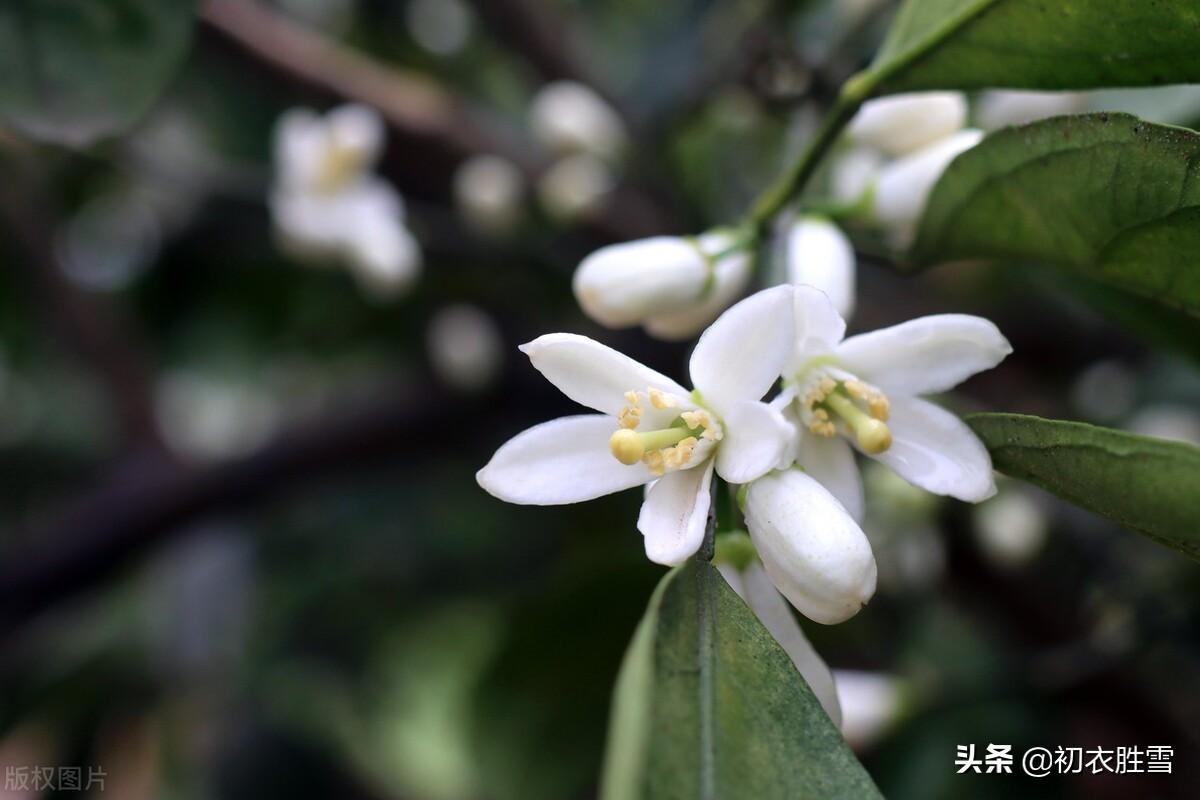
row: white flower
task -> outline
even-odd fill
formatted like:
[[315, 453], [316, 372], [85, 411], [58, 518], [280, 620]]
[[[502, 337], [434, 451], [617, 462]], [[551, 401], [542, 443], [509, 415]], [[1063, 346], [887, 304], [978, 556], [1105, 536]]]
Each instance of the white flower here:
[[800, 431], [794, 450], [784, 460], [793, 459], [832, 492], [857, 520], [863, 515], [862, 486], [850, 445], [892, 469], [909, 482], [928, 491], [970, 502], [980, 502], [996, 493], [989, 453], [971, 430], [956, 416], [919, 396], [948, 390], [976, 373], [996, 366], [1012, 349], [993, 323], [978, 317], [956, 314], [929, 316], [843, 340], [846, 324], [823, 293], [805, 286], [795, 288], [795, 358], [784, 374], [785, 387], [772, 404], [791, 415]]
[[1036, 495], [1028, 488], [1018, 485], [1005, 485], [996, 496], [974, 509], [973, 520], [975, 537], [984, 554], [995, 564], [1003, 568], [1017, 568], [1031, 561], [1044, 546], [1050, 524]]
[[470, 37], [473, 19], [471, 10], [460, 0], [412, 0], [405, 6], [405, 16], [408, 29], [414, 40], [423, 48], [434, 54], [445, 56], [453, 55], [462, 50]]
[[431, 363], [438, 376], [453, 387], [467, 391], [480, 390], [496, 377], [503, 363], [501, 334], [492, 318], [482, 310], [470, 305], [460, 304], [448, 307], [438, 312], [428, 326], [427, 347]]
[[993, 130], [1001, 127], [1024, 124], [1048, 117], [1081, 112], [1087, 105], [1087, 94], [1079, 92], [1055, 92], [1035, 91], [991, 90], [982, 93], [978, 98], [975, 117], [979, 126], [986, 130]]
[[372, 109], [351, 105], [336, 109], [322, 117], [309, 110], [291, 110], [282, 117], [276, 129], [276, 182], [270, 198], [271, 211], [283, 244], [293, 253], [305, 259], [339, 259], [346, 264], [370, 293], [387, 298], [406, 288], [420, 268], [419, 246], [404, 224], [404, 204], [394, 188], [369, 172], [380, 152], [383, 139], [382, 121]]
[[906, 690], [904, 683], [896, 677], [883, 673], [839, 669], [833, 672], [837, 695], [843, 712], [841, 727], [844, 736], [849, 744], [857, 750], [870, 746], [889, 730], [901, 717], [904, 711]]
[[892, 231], [892, 245], [902, 248], [908, 245], [935, 184], [952, 161], [962, 153], [978, 144], [984, 135], [981, 130], [965, 129], [889, 163], [879, 170], [873, 185], [872, 202], [872, 217]]
[[536, 188], [539, 200], [550, 216], [557, 220], [568, 222], [593, 213], [602, 208], [606, 198], [616, 185], [616, 178], [605, 162], [596, 156], [588, 153], [578, 153], [559, 160], [539, 177]]
[[729, 309], [699, 338], [689, 365], [696, 392], [690, 393], [676, 382], [588, 338], [570, 334], [547, 334], [522, 347], [536, 368], [568, 397], [601, 413], [562, 418], [530, 428], [503, 445], [477, 476], [478, 483], [495, 497], [518, 504], [553, 505], [579, 502], [655, 481], [645, 497], [638, 523], [649, 559], [662, 564], [678, 564], [698, 550], [705, 532], [713, 471], [729, 483], [745, 484], [765, 474], [780, 460], [793, 429], [780, 413], [759, 400], [772, 386], [791, 353], [788, 331], [792, 326], [791, 287], [778, 287], [758, 293]]
[[745, 287], [751, 275], [750, 255], [744, 250], [734, 250], [736, 237], [730, 232], [711, 232], [696, 238], [662, 236], [607, 246], [591, 254], [577, 268], [573, 281], [574, 293], [581, 307], [591, 318], [608, 327], [618, 328], [641, 324], [652, 334], [667, 339], [684, 339], [693, 335], [709, 323], [737, 297]]
[[489, 235], [499, 235], [509, 232], [520, 220], [522, 210], [521, 203], [524, 190], [524, 179], [519, 168], [511, 162], [501, 157], [489, 155], [471, 157], [456, 170], [453, 181], [455, 199], [459, 209], [467, 222], [476, 229]]
[[608, 103], [589, 87], [573, 81], [556, 81], [543, 86], [534, 97], [530, 111], [531, 127], [536, 138], [549, 149], [561, 153], [585, 152], [610, 160], [619, 156], [626, 144], [627, 137], [624, 126], [618, 114]]
[[819, 217], [804, 217], [791, 226], [787, 236], [788, 281], [794, 285], [811, 285], [825, 292], [841, 316], [848, 317], [853, 313], [855, 302], [855, 279], [856, 265], [853, 245], [837, 225], [830, 221]]
[[959, 92], [924, 92], [889, 96], [871, 100], [865, 103], [848, 126], [846, 132], [853, 141], [873, 147], [892, 156], [899, 156], [911, 153], [953, 134], [965, 125], [967, 117], [967, 101]]
[[770, 634], [788, 655], [807, 684], [835, 725], [841, 726], [842, 716], [832, 672], [811, 644], [781, 595], [772, 583], [759, 561], [755, 559], [741, 569], [731, 564], [719, 564], [718, 569], [732, 589], [743, 599]]
[[751, 483], [746, 492], [744, 514], [750, 535], [768, 576], [781, 593], [806, 617], [823, 624], [836, 624], [854, 616], [875, 592], [877, 575], [876, 565], [867, 537], [841, 503], [813, 477], [800, 470], [792, 468], [772, 473]]

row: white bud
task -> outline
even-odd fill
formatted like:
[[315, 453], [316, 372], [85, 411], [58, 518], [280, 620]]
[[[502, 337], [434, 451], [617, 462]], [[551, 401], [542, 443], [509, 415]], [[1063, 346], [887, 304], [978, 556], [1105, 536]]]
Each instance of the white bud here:
[[[690, 301], [680, 310], [656, 312], [643, 320], [644, 329], [654, 337], [669, 341], [681, 341], [692, 337], [705, 328], [740, 297], [752, 277], [753, 258], [747, 250], [725, 254], [714, 262], [711, 285], [699, 300]], [[701, 235], [696, 242], [702, 251], [710, 257], [721, 254], [732, 246], [735, 238], [731, 233], [716, 232]]]
[[509, 161], [497, 156], [483, 155], [470, 158], [458, 168], [454, 176], [454, 192], [457, 205], [468, 224], [486, 234], [499, 235], [509, 231], [520, 221], [522, 196], [524, 189], [524, 181], [520, 169]]
[[606, 196], [615, 186], [615, 178], [605, 162], [590, 154], [582, 153], [567, 157], [557, 162], [540, 177], [537, 186], [538, 197], [542, 205], [551, 216], [562, 221], [569, 221], [594, 212], [601, 208]]
[[470, 35], [472, 23], [471, 10], [460, 0], [410, 0], [405, 9], [405, 17], [408, 29], [414, 40], [423, 48], [437, 55], [448, 56], [459, 52], [466, 44]]
[[574, 275], [573, 288], [577, 301], [589, 317], [608, 327], [626, 327], [638, 324], [655, 312], [677, 311], [699, 300], [709, 275], [709, 262], [696, 243], [679, 237], [660, 236], [607, 246], [591, 254], [581, 262]]
[[1080, 112], [1087, 106], [1087, 95], [1079, 92], [1053, 92], [995, 90], [982, 93], [977, 101], [976, 118], [978, 125], [985, 130], [993, 130], [1001, 127], [1024, 124], [1049, 117]]
[[957, 92], [924, 92], [897, 95], [870, 100], [864, 104], [847, 128], [847, 134], [856, 142], [874, 147], [894, 156], [908, 154], [953, 134], [965, 125], [967, 117], [967, 104], [964, 96]]
[[878, 151], [868, 147], [855, 147], [835, 159], [831, 173], [831, 189], [833, 197], [838, 203], [850, 205], [860, 203], [867, 192], [871, 189], [877, 174], [885, 162], [885, 157]]
[[973, 519], [976, 539], [985, 555], [994, 563], [1005, 568], [1019, 567], [1034, 558], [1044, 545], [1048, 530], [1048, 521], [1036, 497], [1029, 491], [1019, 486], [1005, 485], [997, 495], [974, 508]]
[[608, 159], [616, 158], [624, 148], [627, 138], [623, 124], [614, 109], [592, 89], [573, 81], [557, 81], [544, 86], [534, 97], [530, 112], [531, 125], [535, 136], [543, 145], [557, 152], [586, 152]]
[[834, 678], [837, 694], [843, 713], [841, 727], [843, 734], [850, 745], [856, 749], [861, 749], [869, 746], [876, 741], [900, 718], [904, 707], [904, 684], [899, 679], [883, 673], [849, 670], [835, 670]]
[[873, 198], [873, 212], [875, 219], [892, 230], [893, 245], [901, 248], [907, 246], [934, 186], [945, 170], [958, 155], [976, 145], [983, 138], [983, 131], [967, 129], [886, 165], [880, 172], [875, 183]]
[[494, 379], [503, 363], [503, 349], [499, 330], [489, 315], [474, 306], [462, 304], [448, 307], [438, 312], [430, 322], [427, 334], [427, 346], [431, 362], [439, 377], [455, 388], [470, 391], [481, 389]]
[[787, 251], [788, 279], [793, 285], [811, 285], [825, 293], [843, 318], [850, 318], [855, 306], [855, 283], [856, 263], [853, 245], [837, 225], [826, 219], [815, 217], [806, 217], [793, 224], [788, 232]]
[[770, 474], [751, 483], [747, 491], [745, 517], [751, 538], [759, 553], [768, 576], [784, 596], [806, 617], [823, 624], [834, 624], [853, 617], [873, 595], [876, 587], [877, 569], [867, 537], [840, 503], [813, 478], [800, 470], [790, 469]]
[[742, 598], [767, 630], [788, 655], [807, 684], [835, 725], [841, 725], [842, 715], [832, 672], [810, 643], [792, 612], [765, 572], [760, 562], [756, 560], [740, 571], [730, 564], [718, 565], [718, 569], [734, 591]]
[[1200, 446], [1200, 416], [1194, 408], [1179, 404], [1158, 404], [1145, 407], [1137, 412], [1129, 422], [1128, 426], [1131, 431], [1143, 435], [1191, 444]]

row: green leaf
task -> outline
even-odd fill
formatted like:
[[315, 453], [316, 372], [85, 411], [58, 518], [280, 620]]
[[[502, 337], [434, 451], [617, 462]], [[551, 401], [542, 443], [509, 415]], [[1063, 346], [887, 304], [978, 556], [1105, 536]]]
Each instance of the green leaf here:
[[1040, 487], [1068, 501], [1099, 514], [1199, 560], [1200, 556], [1200, 448], [1076, 422], [1052, 420], [1016, 414], [975, 414], [965, 419], [991, 452], [996, 469]]
[[1200, 81], [1200, 5], [1190, 0], [929, 0], [908, 0], [898, 13], [870, 70], [875, 94], [937, 89], [965, 89], [999, 87], [1038, 89], [1076, 89], [1121, 86], [1141, 86]]
[[607, 800], [733, 798], [796, 800], [882, 797], [785, 653], [710, 564], [694, 560], [666, 575], [654, 594], [626, 655], [616, 687], [601, 797]]
[[193, 16], [193, 0], [7, 0], [0, 7], [0, 121], [34, 138], [79, 147], [99, 138], [121, 132], [134, 124], [147, 110], [178, 66], [188, 46]]
[[1186, 129], [1148, 123], [1130, 115], [1101, 113], [1057, 118], [996, 132], [954, 161], [935, 186], [923, 216], [911, 259], [918, 264], [972, 258], [1027, 260], [1066, 266], [1094, 279], [1194, 314], [1200, 314], [1200, 157], [1200, 135]]

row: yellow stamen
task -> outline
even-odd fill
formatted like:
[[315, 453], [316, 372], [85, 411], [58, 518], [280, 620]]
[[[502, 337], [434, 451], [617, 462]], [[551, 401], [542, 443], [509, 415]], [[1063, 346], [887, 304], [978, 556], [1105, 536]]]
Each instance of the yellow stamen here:
[[867, 454], [876, 455], [886, 451], [891, 446], [892, 440], [891, 432], [885, 422], [870, 415], [857, 405], [850, 397], [837, 393], [832, 393], [824, 401], [825, 405], [846, 423], [855, 433], [858, 444]]
[[673, 396], [653, 388], [649, 388], [648, 393], [650, 401], [654, 408], [658, 409], [675, 408], [678, 404], [678, 400]]

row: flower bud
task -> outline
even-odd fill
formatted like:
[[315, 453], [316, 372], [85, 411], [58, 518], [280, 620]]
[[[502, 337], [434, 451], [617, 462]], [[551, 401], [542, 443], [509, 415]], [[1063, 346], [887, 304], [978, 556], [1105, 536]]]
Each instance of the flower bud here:
[[902, 717], [906, 703], [906, 686], [901, 680], [888, 674], [853, 670], [836, 670], [833, 674], [837, 695], [843, 714], [841, 729], [848, 743], [857, 750], [867, 748], [888, 732]]
[[979, 98], [975, 115], [979, 126], [985, 130], [992, 130], [1007, 126], [1020, 125], [1049, 117], [1080, 112], [1087, 106], [1087, 95], [1079, 92], [1054, 92], [996, 90], [984, 92]]
[[517, 224], [521, 215], [521, 202], [524, 185], [523, 176], [517, 167], [505, 159], [496, 156], [484, 155], [470, 158], [458, 168], [454, 176], [454, 192], [457, 205], [468, 224], [485, 234], [500, 235], [509, 231]]
[[708, 260], [695, 242], [679, 237], [661, 236], [603, 247], [585, 258], [576, 271], [573, 282], [574, 293], [581, 307], [593, 319], [608, 327], [625, 327], [639, 324], [652, 313], [677, 311], [700, 299], [710, 272]]
[[624, 126], [614, 109], [592, 89], [573, 81], [558, 81], [546, 85], [535, 95], [530, 112], [531, 124], [535, 137], [547, 147], [559, 153], [586, 152], [608, 159], [616, 158], [626, 144], [626, 135]]
[[895, 157], [913, 152], [953, 134], [965, 125], [967, 117], [967, 104], [964, 96], [957, 92], [922, 92], [878, 98], [865, 103], [846, 129], [851, 140], [874, 147]]
[[557, 162], [539, 178], [537, 186], [538, 198], [545, 209], [555, 220], [568, 221], [593, 213], [601, 208], [605, 198], [615, 185], [616, 179], [605, 162], [593, 155], [581, 153], [564, 158]]
[[855, 303], [855, 280], [856, 264], [853, 246], [838, 226], [829, 220], [817, 217], [804, 217], [794, 224], [788, 232], [787, 253], [788, 279], [794, 285], [811, 285], [825, 293], [843, 319], [851, 316]]
[[[680, 341], [693, 337], [705, 328], [740, 297], [750, 280], [753, 266], [751, 254], [744, 250], [725, 254], [712, 265], [712, 282], [701, 299], [690, 303], [680, 310], [654, 314], [643, 321], [644, 328], [651, 336], [668, 341]], [[702, 252], [712, 257], [729, 249], [734, 244], [734, 235], [726, 232], [716, 232], [701, 235], [697, 242]]]
[[475, 391], [485, 387], [496, 377], [504, 363], [504, 350], [500, 332], [491, 317], [479, 308], [464, 304], [447, 307], [438, 312], [430, 322], [427, 333], [427, 348], [432, 366], [439, 377], [454, 388], [466, 391]]
[[745, 516], [749, 532], [769, 577], [782, 594], [804, 615], [821, 624], [834, 624], [853, 617], [872, 596], [876, 587], [877, 570], [867, 537], [837, 500], [812, 477], [796, 468], [772, 473], [751, 483], [746, 498]]
[[976, 145], [983, 138], [983, 131], [966, 129], [889, 164], [880, 171], [874, 187], [873, 212], [875, 219], [893, 230], [893, 244], [899, 247], [907, 246], [932, 190], [944, 171], [958, 155]]

